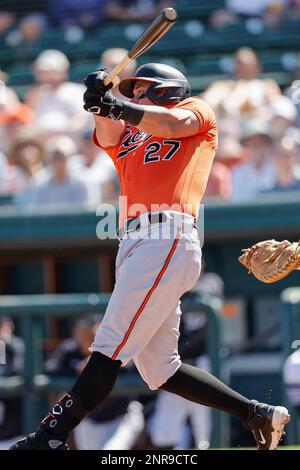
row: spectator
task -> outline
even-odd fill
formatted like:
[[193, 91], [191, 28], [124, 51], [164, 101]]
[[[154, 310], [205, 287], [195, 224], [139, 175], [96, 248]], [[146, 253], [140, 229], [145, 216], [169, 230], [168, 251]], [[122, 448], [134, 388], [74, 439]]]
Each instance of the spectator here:
[[283, 368], [283, 379], [288, 399], [291, 405], [295, 407], [298, 417], [300, 417], [300, 350], [297, 349], [285, 360]]
[[206, 271], [206, 264], [203, 258], [202, 264], [202, 268], [200, 276], [197, 282], [192, 291], [192, 294], [208, 294], [217, 298], [222, 302], [224, 301], [224, 282], [222, 278], [218, 274], [214, 272], [210, 272]]
[[[110, 397], [102, 404], [97, 408], [75, 428], [74, 433], [76, 445], [78, 450], [88, 450], [113, 449], [126, 450], [130, 449], [137, 435], [143, 426], [143, 418], [140, 406], [135, 402], [130, 403], [128, 396], [122, 395], [123, 396]], [[52, 375], [71, 376], [78, 375], [85, 365], [90, 354], [89, 347], [97, 329], [97, 319], [93, 314], [75, 321], [72, 337], [62, 342], [62, 343], [47, 362], [46, 367], [47, 372]], [[127, 373], [122, 369], [122, 375]]]
[[[111, 73], [110, 72], [116, 65], [120, 63], [123, 58], [125, 57], [128, 52], [126, 49], [120, 48], [110, 48], [103, 52], [100, 58], [100, 63], [99, 68], [104, 68], [107, 73]], [[137, 65], [136, 61], [132, 60], [128, 66], [118, 74], [120, 81], [124, 80], [126, 78], [133, 76], [135, 72]], [[113, 92], [116, 97], [124, 100], [124, 96], [118, 91], [118, 88], [114, 88]]]
[[275, 81], [271, 79], [260, 79], [256, 77], [260, 71], [260, 63], [254, 51], [249, 48], [241, 48], [234, 54], [234, 72], [235, 78], [231, 80], [220, 80], [216, 81], [204, 92], [203, 97], [213, 108], [219, 117], [226, 117], [240, 119], [247, 119], [255, 117], [261, 109], [261, 107], [270, 105], [274, 98], [281, 95], [281, 91]]
[[285, 14], [285, 7], [283, 3], [282, 5], [279, 3], [276, 3], [269, 5], [266, 9], [263, 16], [263, 22], [266, 27], [270, 29], [270, 28], [274, 28], [278, 26], [283, 19]]
[[6, 86], [6, 83], [8, 79], [8, 75], [2, 70], [0, 69], [1, 92], [0, 111], [1, 112], [2, 112], [7, 109], [10, 108], [19, 104], [19, 100], [16, 94], [13, 90], [13, 89]]
[[102, 202], [111, 202], [118, 199], [118, 192], [115, 184], [116, 172], [115, 168], [111, 160], [104, 151], [100, 150], [93, 142], [93, 138], [92, 137], [93, 131], [87, 130], [81, 134], [80, 147], [81, 154], [71, 157], [69, 163], [69, 167], [72, 174], [80, 176], [86, 184], [88, 192], [88, 202], [90, 206], [95, 207]]
[[109, 18], [119, 21], [130, 22], [134, 21], [141, 22], [148, 22], [155, 18], [162, 9], [166, 7], [171, 7], [173, 3], [172, 1], [160, 0], [110, 0], [107, 6], [107, 13]]
[[252, 0], [251, 2], [247, 2], [244, 0], [227, 0], [226, 5], [228, 10], [234, 13], [246, 16], [263, 16], [267, 8], [274, 6], [278, 6], [282, 8], [287, 7], [289, 0]]
[[284, 136], [289, 137], [295, 142], [297, 155], [296, 172], [298, 178], [300, 178], [300, 128], [298, 127], [289, 127], [285, 132]]
[[44, 174], [43, 166], [44, 160], [44, 147], [40, 140], [31, 132], [25, 129], [19, 132], [19, 133], [11, 143], [8, 153], [8, 158], [10, 165], [7, 170], [1, 189], [2, 194], [20, 195], [25, 194], [34, 180]]
[[231, 171], [227, 166], [215, 159], [212, 166], [206, 189], [203, 202], [207, 202], [226, 200], [230, 199], [232, 191]]
[[254, 198], [263, 190], [269, 188], [274, 184], [275, 178], [275, 169], [271, 156], [273, 141], [271, 136], [269, 127], [265, 121], [253, 120], [246, 125], [241, 141], [245, 148], [246, 160], [233, 168], [232, 173], [232, 184], [233, 186], [232, 199], [236, 201], [240, 201]]
[[295, 106], [289, 97], [285, 96], [279, 96], [274, 99], [268, 110], [270, 114], [266, 117], [270, 120], [273, 132], [277, 137], [283, 136], [288, 128], [292, 127], [296, 124], [297, 116], [297, 110]]
[[[24, 351], [24, 344], [22, 339], [14, 335], [14, 323], [8, 318], [2, 318], [0, 320], [0, 339], [5, 345], [5, 364], [1, 360], [0, 369], [0, 377], [11, 377], [16, 375], [20, 375], [23, 371]], [[22, 433], [20, 417], [22, 413], [22, 401], [20, 397], [10, 397], [1, 399], [0, 404], [0, 450], [7, 450], [18, 435], [19, 437]], [[1, 348], [1, 354], [4, 353], [3, 348]]]
[[211, 15], [209, 19], [210, 26], [214, 29], [219, 29], [236, 22], [238, 20], [237, 16], [233, 13], [227, 10], [223, 9], [219, 9], [214, 11]]
[[87, 189], [85, 184], [81, 179], [70, 174], [68, 167], [68, 159], [77, 152], [75, 144], [68, 136], [61, 136], [50, 138], [46, 145], [46, 156], [50, 169], [49, 174], [45, 177], [41, 178], [33, 184], [27, 197], [21, 202], [34, 206], [38, 205], [77, 204], [86, 204], [88, 199]]
[[79, 374], [84, 367], [86, 359], [90, 354], [89, 350], [90, 340], [96, 332], [99, 321], [96, 315], [90, 314], [74, 322], [72, 333], [72, 337], [62, 342], [55, 352], [46, 362], [45, 366], [48, 373], [57, 375], [66, 376], [77, 374]]
[[263, 20], [264, 25], [270, 28], [276, 27], [283, 17], [285, 13], [288, 8], [289, 0], [256, 0], [248, 3], [242, 0], [227, 0], [227, 6], [231, 13], [235, 13], [243, 17], [259, 17]]
[[298, 0], [289, 0], [289, 3], [287, 11], [288, 16], [292, 18], [293, 19], [299, 19], [300, 17], [300, 1]]
[[9, 109], [6, 109], [2, 114], [0, 111], [0, 151], [6, 152], [7, 148], [9, 148], [11, 144], [17, 137], [24, 127], [31, 124], [34, 117], [34, 114], [30, 108], [26, 105], [20, 102], [19, 104]]
[[41, 13], [30, 13], [19, 20], [19, 21], [12, 30], [6, 36], [5, 40], [6, 44], [12, 48], [14, 60], [17, 63], [28, 63], [32, 61], [32, 56], [36, 55], [36, 51], [40, 46], [38, 41], [46, 29], [46, 17]]
[[20, 102], [20, 101], [14, 90], [6, 85], [8, 79], [8, 75], [0, 69], [0, 151], [5, 152], [8, 145], [14, 138], [16, 133], [21, 125], [27, 124], [33, 121], [34, 115], [33, 111], [26, 105]]
[[106, 19], [106, 6], [109, 0], [47, 0], [49, 14], [52, 21], [56, 26], [68, 27], [76, 25], [85, 28], [91, 28], [97, 26]]
[[[14, 23], [16, 17], [14, 13], [10, 11], [9, 10], [8, 3], [6, 2], [7, 4], [3, 10], [1, 7], [0, 14], [0, 36], [4, 35], [12, 26]], [[2, 7], [1, 3], [3, 3], [2, 1], [0, 4]]]
[[35, 117], [34, 124], [36, 128], [44, 132], [54, 133], [61, 132], [66, 132], [75, 133], [79, 130], [87, 126], [88, 121], [82, 105], [85, 88], [83, 85], [74, 83], [68, 81], [69, 62], [67, 58], [61, 51], [55, 50], [45, 50], [39, 55], [34, 64], [34, 70], [37, 83], [29, 91], [26, 102], [35, 112]]
[[296, 173], [297, 157], [297, 149], [294, 140], [290, 137], [285, 136], [280, 141], [276, 142], [273, 154], [273, 158], [276, 172], [275, 181], [271, 187], [263, 191], [263, 193], [280, 193], [294, 191], [300, 191], [300, 179]]
[[20, 43], [32, 43], [39, 39], [46, 27], [46, 20], [45, 16], [40, 13], [31, 13], [22, 18], [19, 23], [18, 27], [19, 39]]
[[34, 13], [42, 13], [45, 9], [44, 0], [30, 0], [30, 3], [23, 0], [0, 0], [0, 36], [8, 31], [12, 28], [16, 26], [18, 21], [23, 18], [26, 18], [27, 15], [31, 15]]
[[218, 142], [218, 146], [215, 158], [222, 163], [224, 163], [228, 168], [232, 168], [235, 165], [242, 162], [245, 158], [245, 151], [243, 147], [240, 143], [240, 130], [239, 121], [232, 119], [226, 118], [219, 120]]
[[291, 86], [287, 89], [285, 93], [292, 101], [296, 108], [297, 112], [297, 124], [299, 128], [300, 126], [300, 55], [298, 55], [296, 66], [294, 72], [294, 79]]

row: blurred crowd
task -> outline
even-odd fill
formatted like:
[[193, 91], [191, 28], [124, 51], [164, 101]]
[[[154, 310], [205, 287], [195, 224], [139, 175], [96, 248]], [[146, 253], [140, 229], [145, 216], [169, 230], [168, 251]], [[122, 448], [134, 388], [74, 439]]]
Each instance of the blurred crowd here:
[[269, 78], [258, 78], [261, 68], [257, 55], [249, 48], [241, 48], [234, 54], [234, 78], [221, 80], [212, 83], [204, 92], [202, 96], [213, 108], [217, 116], [219, 131], [219, 143], [217, 152], [206, 194], [207, 197], [216, 197], [231, 201], [243, 201], [276, 193], [299, 191], [300, 185], [300, 135], [299, 131], [300, 115], [299, 91], [296, 86], [300, 84], [300, 59], [295, 74], [295, 80], [287, 90], [281, 90], [275, 81]]
[[43, 33], [46, 28], [56, 26], [67, 28], [73, 26], [77, 26], [86, 29], [94, 28], [101, 25], [105, 21], [109, 21], [116, 20], [125, 22], [138, 21], [148, 21], [154, 18], [158, 14], [160, 10], [166, 6], [171, 6], [172, 1], [160, 0], [85, 0], [84, 2], [81, 0], [30, 0], [30, 2], [25, 2], [21, 0], [0, 0], [0, 35], [13, 31], [16, 37], [19, 36], [20, 40], [31, 41], [36, 39]]
[[210, 25], [215, 28], [221, 27], [227, 24], [233, 23], [240, 19], [246, 20], [249, 19], [257, 19], [256, 23], [252, 23], [259, 27], [260, 24], [270, 28], [274, 27], [286, 19], [300, 19], [300, 0], [252, 0], [251, 2], [247, 2], [244, 0], [226, 0], [224, 3], [225, 8], [215, 11], [210, 18]]
[[[92, 143], [93, 119], [81, 106], [85, 85], [69, 81], [68, 76], [70, 64], [65, 54], [58, 50], [45, 50], [36, 57], [33, 67], [36, 81], [28, 90], [22, 103], [12, 88], [5, 86], [5, 97], [0, 108], [0, 195], [10, 195], [13, 203], [31, 206], [46, 204], [74, 204], [93, 208], [102, 202], [116, 202], [119, 190], [117, 177], [113, 164], [106, 154]], [[214, 81], [201, 95], [213, 108], [217, 116], [219, 131], [219, 145], [208, 183], [204, 201], [241, 201], [300, 190], [300, 102], [299, 98], [300, 60], [295, 71], [294, 81], [289, 88], [282, 90], [272, 78], [258, 78], [261, 68], [257, 54], [250, 48], [241, 48], [234, 55], [234, 77]], [[111, 70], [127, 52], [123, 49], [109, 49], [102, 54], [98, 66]], [[137, 64], [133, 61], [120, 78], [133, 75]], [[5, 72], [1, 72], [2, 82], [6, 80]]]
[[[26, 206], [70, 204], [93, 208], [102, 202], [117, 202], [119, 187], [116, 171], [107, 155], [92, 143], [93, 119], [82, 107], [83, 102], [84, 84], [69, 81], [70, 63], [67, 56], [60, 50], [47, 49], [39, 53], [31, 66], [34, 74], [34, 83], [27, 88], [21, 101], [14, 89], [7, 85], [8, 79], [7, 73], [0, 69], [0, 200]], [[300, 191], [300, 55], [294, 69], [294, 76], [289, 87], [282, 90], [272, 78], [261, 78], [262, 67], [255, 51], [247, 47], [241, 47], [232, 56], [233, 67], [232, 76], [212, 82], [200, 96], [212, 106], [217, 116], [219, 131], [219, 145], [203, 202], [240, 201], [271, 197], [275, 194]], [[0, 37], [13, 34], [22, 42], [34, 40], [48, 27], [67, 28], [76, 26], [88, 29], [99, 26], [103, 21], [148, 22], [165, 6], [176, 5], [176, 1], [152, 0], [90, 0], [83, 2], [79, 0], [33, 0], [29, 2], [0, 0]], [[300, 18], [300, 0], [256, 0], [249, 2], [238, 0], [224, 0], [224, 9], [214, 11], [207, 19], [211, 28], [219, 28], [236, 21], [254, 19], [270, 27], [287, 18]], [[126, 54], [126, 49], [108, 49], [102, 55], [98, 64], [109, 72]], [[134, 60], [119, 79], [135, 74], [136, 65]]]
[[[0, 35], [12, 33], [13, 41], [33, 41], [40, 37], [47, 28], [56, 27], [69, 28], [75, 26], [84, 30], [101, 26], [104, 22], [116, 20], [123, 23], [138, 22], [149, 22], [165, 7], [180, 5], [180, 1], [172, 0], [87, 0], [83, 2], [79, 0], [31, 0], [27, 2], [19, 0], [0, 0]], [[291, 18], [300, 18], [300, 0], [255, 0], [248, 2], [241, 0], [224, 0], [224, 8], [213, 11], [209, 16], [208, 21], [210, 26], [217, 29], [242, 19], [254, 18], [261, 21], [265, 26], [270, 27], [276, 26], [280, 21]]]
[[[6, 87], [6, 96], [0, 109], [0, 153], [0, 195], [12, 195], [12, 203], [32, 206], [50, 204], [73, 204], [94, 209], [100, 202], [117, 202], [119, 190], [117, 176], [111, 159], [93, 143], [93, 117], [83, 110], [83, 101], [84, 85], [68, 81], [69, 62], [65, 54], [58, 50], [45, 50], [37, 58], [33, 66], [37, 83], [29, 88], [23, 103], [19, 100], [13, 89]], [[99, 66], [109, 70], [117, 64], [127, 51], [121, 49], [110, 49], [102, 55]], [[134, 61], [125, 71], [126, 75], [134, 73], [136, 65]]]

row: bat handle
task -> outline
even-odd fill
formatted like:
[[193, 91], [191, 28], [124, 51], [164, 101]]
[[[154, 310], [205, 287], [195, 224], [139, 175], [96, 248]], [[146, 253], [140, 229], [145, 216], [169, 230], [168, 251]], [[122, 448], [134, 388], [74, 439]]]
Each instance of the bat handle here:
[[118, 75], [132, 60], [127, 54], [121, 61], [120, 63], [115, 66], [104, 80], [104, 85], [107, 85], [112, 82], [115, 87], [117, 85], [119, 81], [114, 79], [118, 76]]

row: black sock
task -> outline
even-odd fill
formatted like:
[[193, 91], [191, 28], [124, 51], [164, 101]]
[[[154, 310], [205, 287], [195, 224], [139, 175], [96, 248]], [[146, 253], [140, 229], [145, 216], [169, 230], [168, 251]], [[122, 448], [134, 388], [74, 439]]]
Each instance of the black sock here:
[[121, 363], [120, 361], [115, 361], [108, 357], [98, 352], [93, 352], [86, 366], [70, 392], [66, 393], [53, 407], [41, 424], [37, 432], [41, 439], [45, 440], [48, 446], [50, 433], [50, 438], [54, 436], [63, 441], [67, 439], [69, 434], [80, 422], [84, 417], [105, 399], [112, 389], [115, 383]]
[[106, 398], [111, 391], [115, 383], [121, 365], [121, 361], [112, 359], [98, 352], [93, 352], [88, 363], [74, 385], [71, 391], [73, 393], [79, 398], [83, 407], [89, 412], [91, 411]]
[[231, 389], [215, 377], [206, 371], [186, 364], [182, 364], [173, 376], [169, 378], [167, 382], [159, 388], [169, 392], [174, 393], [194, 402], [211, 407], [220, 409], [240, 418], [245, 421], [248, 416], [250, 400]]

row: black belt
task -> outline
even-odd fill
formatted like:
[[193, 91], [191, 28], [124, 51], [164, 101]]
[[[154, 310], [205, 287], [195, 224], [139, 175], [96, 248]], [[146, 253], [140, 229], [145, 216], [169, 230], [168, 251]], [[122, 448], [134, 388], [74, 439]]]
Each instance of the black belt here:
[[[138, 217], [131, 218], [124, 221], [123, 226], [118, 228], [116, 234], [117, 238], [121, 241], [124, 236], [124, 235], [130, 232], [140, 230], [141, 226], [141, 220], [140, 216], [136, 216]], [[148, 213], [147, 217], [148, 219], [148, 223], [151, 224], [156, 224], [164, 222], [166, 222], [171, 219], [169, 219], [166, 214], [161, 212], [162, 213]], [[197, 228], [197, 222], [195, 218], [194, 219], [194, 223], [192, 227]]]

